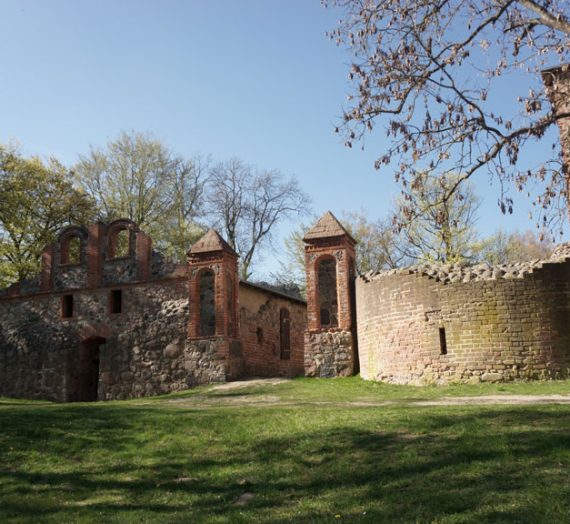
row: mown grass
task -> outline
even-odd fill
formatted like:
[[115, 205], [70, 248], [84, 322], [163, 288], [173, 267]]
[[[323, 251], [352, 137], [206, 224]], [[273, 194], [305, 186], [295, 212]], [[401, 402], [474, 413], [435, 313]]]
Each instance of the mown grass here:
[[[570, 393], [569, 382], [425, 389], [369, 384], [356, 378], [331, 380], [297, 380], [283, 384], [222, 391], [201, 388], [182, 394], [134, 401], [84, 404], [59, 404], [5, 400], [0, 403], [0, 522], [339, 522], [570, 522], [570, 405], [497, 406], [416, 406], [408, 400], [442, 396], [508, 393], [531, 394]], [[398, 401], [387, 406], [371, 407], [351, 403], [364, 399]], [[239, 400], [271, 397], [271, 402], [239, 405]], [[245, 492], [254, 496], [242, 506], [239, 501]]]

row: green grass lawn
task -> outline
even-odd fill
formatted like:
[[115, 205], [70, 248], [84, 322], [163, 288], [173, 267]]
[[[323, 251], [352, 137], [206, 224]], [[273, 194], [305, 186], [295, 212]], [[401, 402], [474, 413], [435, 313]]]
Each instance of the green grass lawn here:
[[[132, 401], [83, 404], [61, 404], [0, 399], [0, 522], [373, 522], [494, 522], [570, 522], [570, 405], [454, 406], [417, 406], [413, 400], [492, 394], [570, 394], [570, 382], [419, 388], [368, 383], [356, 378], [331, 380], [301, 379], [278, 385], [264, 385], [224, 391], [201, 388], [180, 394]], [[366, 403], [386, 401], [387, 405], [371, 406]]]

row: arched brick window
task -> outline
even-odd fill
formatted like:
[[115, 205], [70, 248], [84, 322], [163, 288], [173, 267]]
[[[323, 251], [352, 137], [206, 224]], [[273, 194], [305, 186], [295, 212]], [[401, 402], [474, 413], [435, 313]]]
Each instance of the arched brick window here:
[[289, 360], [291, 347], [290, 340], [290, 314], [288, 308], [280, 308], [280, 358], [283, 360]]
[[338, 304], [337, 289], [336, 266], [336, 260], [331, 257], [327, 257], [318, 261], [317, 274], [318, 285], [317, 288], [317, 301], [319, 308], [319, 318], [321, 327], [338, 327]]
[[226, 275], [226, 286], [227, 290], [226, 294], [227, 298], [227, 332], [229, 337], [234, 336], [235, 326], [235, 319], [233, 314], [234, 308], [234, 291], [232, 278], [228, 275]]
[[199, 276], [198, 282], [199, 290], [199, 321], [198, 326], [199, 336], [211, 336], [215, 335], [216, 329], [215, 293], [215, 276], [213, 271], [209, 270], [203, 270]]
[[81, 245], [81, 238], [77, 235], [70, 235], [63, 239], [60, 246], [60, 258], [61, 264], [66, 265], [76, 265], [80, 264], [82, 260]]
[[122, 258], [130, 256], [130, 230], [126, 227], [114, 229], [109, 235], [108, 254], [108, 259]]

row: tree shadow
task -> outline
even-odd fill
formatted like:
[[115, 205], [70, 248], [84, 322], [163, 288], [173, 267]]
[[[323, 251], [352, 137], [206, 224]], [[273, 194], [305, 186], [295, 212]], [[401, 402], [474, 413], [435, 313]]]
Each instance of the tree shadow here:
[[[272, 416], [287, 419], [286, 409], [272, 415], [261, 409], [232, 414], [230, 410], [167, 409], [114, 404], [35, 407], [17, 407], [0, 411], [0, 513], [5, 519], [69, 521], [92, 518], [160, 521], [247, 522], [332, 521], [336, 515], [359, 522], [533, 522], [570, 520], [570, 510], [565, 503], [570, 495], [567, 470], [570, 460], [570, 410], [551, 407], [427, 409], [395, 408], [383, 413], [369, 409], [367, 418], [351, 420], [349, 410], [339, 412], [338, 420], [320, 427], [307, 421], [320, 414], [307, 412], [306, 429], [265, 432], [265, 421]], [[236, 500], [245, 492], [255, 495], [246, 506], [236, 505]], [[327, 409], [327, 418], [338, 412]]]

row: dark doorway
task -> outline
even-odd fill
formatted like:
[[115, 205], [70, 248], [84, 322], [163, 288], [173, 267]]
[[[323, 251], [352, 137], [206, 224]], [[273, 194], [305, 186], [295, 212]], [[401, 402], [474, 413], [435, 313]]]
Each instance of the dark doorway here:
[[358, 348], [357, 327], [356, 295], [356, 291], [355, 287], [356, 281], [356, 268], [354, 259], [349, 259], [349, 288], [350, 300], [351, 322], [351, 330], [353, 338], [353, 350], [354, 366], [353, 373], [356, 374], [360, 373], [359, 352]]
[[96, 401], [98, 396], [99, 370], [100, 350], [100, 346], [106, 343], [106, 338], [94, 337], [84, 341], [80, 344], [77, 362], [77, 380], [76, 393], [75, 397], [77, 401], [89, 402]]

